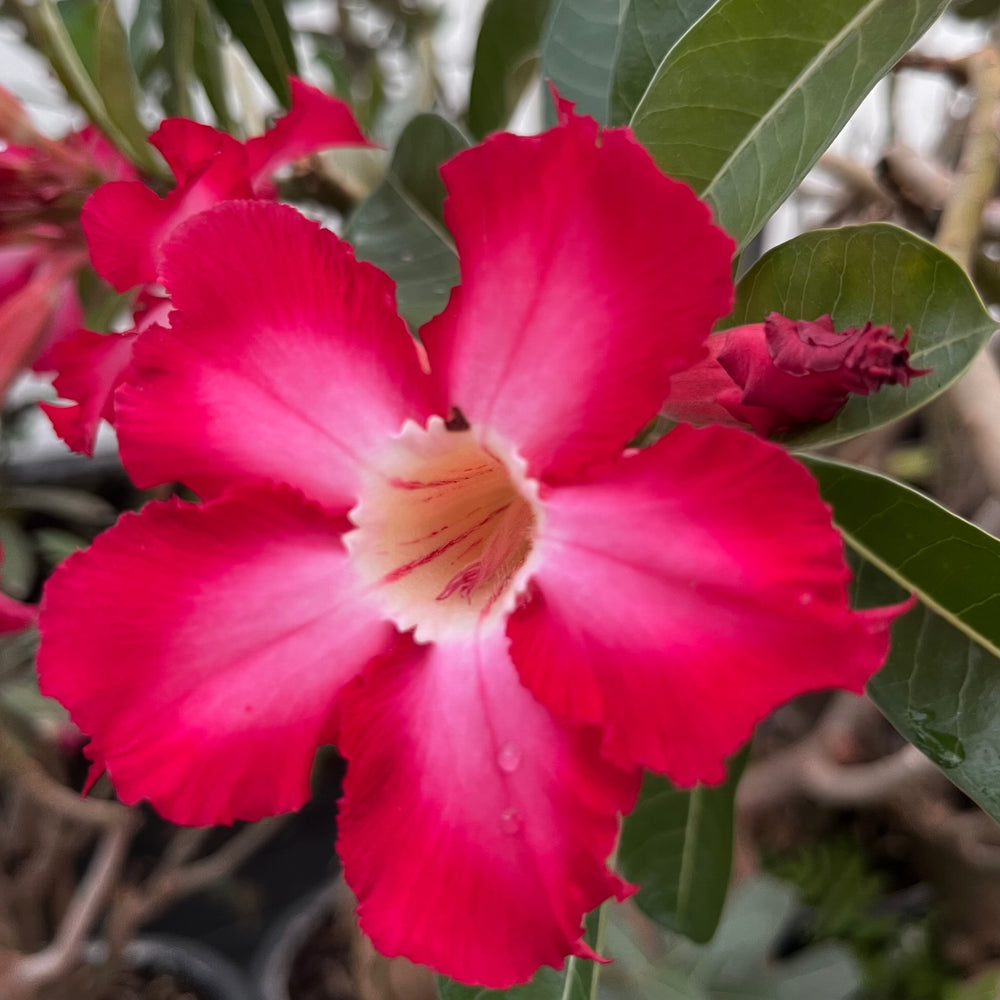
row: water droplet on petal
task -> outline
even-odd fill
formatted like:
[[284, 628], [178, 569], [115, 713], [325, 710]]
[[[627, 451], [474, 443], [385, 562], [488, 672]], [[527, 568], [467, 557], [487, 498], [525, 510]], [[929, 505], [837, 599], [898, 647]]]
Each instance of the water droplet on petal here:
[[522, 752], [519, 746], [512, 742], [506, 742], [499, 750], [497, 756], [497, 764], [501, 771], [510, 774], [516, 771], [521, 763], [522, 756]]
[[522, 828], [523, 821], [521, 813], [516, 808], [510, 807], [502, 812], [500, 816], [500, 826], [504, 833], [511, 834], [517, 834]]
[[815, 596], [813, 592], [809, 591], [802, 591], [798, 597], [798, 601], [801, 606], [807, 606], [813, 603]]

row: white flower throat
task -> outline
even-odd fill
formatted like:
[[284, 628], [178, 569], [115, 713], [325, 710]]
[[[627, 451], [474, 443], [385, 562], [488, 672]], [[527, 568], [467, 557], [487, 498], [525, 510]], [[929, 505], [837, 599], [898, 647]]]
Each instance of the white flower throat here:
[[377, 589], [388, 615], [401, 630], [414, 629], [419, 642], [466, 636], [501, 623], [523, 590], [532, 569], [530, 558], [541, 520], [537, 483], [524, 474], [524, 463], [499, 441], [482, 442], [472, 429], [451, 430], [436, 416], [423, 428], [409, 422], [366, 474], [361, 497], [349, 515], [356, 528], [344, 537], [353, 562], [363, 581]]

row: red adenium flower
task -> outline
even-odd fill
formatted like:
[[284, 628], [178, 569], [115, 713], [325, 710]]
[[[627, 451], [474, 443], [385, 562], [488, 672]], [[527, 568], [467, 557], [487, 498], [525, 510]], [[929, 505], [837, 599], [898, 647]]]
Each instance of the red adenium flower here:
[[814, 321], [789, 319], [773, 311], [762, 324], [751, 324], [727, 330], [709, 338], [710, 357], [674, 378], [664, 413], [670, 418], [700, 425], [712, 423], [751, 427], [763, 436], [799, 427], [810, 422], [829, 420], [842, 408], [851, 393], [868, 395], [885, 385], [908, 385], [912, 378], [930, 372], [909, 366], [908, 329], [901, 339], [894, 336], [890, 327], [869, 323], [837, 332], [828, 313]]
[[334, 742], [349, 762], [340, 815], [340, 852], [362, 926], [384, 954], [404, 954], [460, 980], [500, 987], [527, 980], [540, 965], [592, 954], [579, 937], [584, 913], [627, 888], [606, 866], [622, 814], [633, 806], [643, 765], [686, 785], [724, 778], [724, 762], [772, 707], [798, 693], [837, 684], [858, 691], [885, 657], [893, 608], [851, 612], [840, 539], [810, 475], [781, 449], [729, 428], [677, 428], [650, 449], [632, 454], [626, 444], [656, 413], [672, 375], [699, 360], [711, 322], [729, 308], [731, 243], [687, 187], [664, 177], [627, 129], [599, 129], [562, 103], [559, 126], [538, 137], [495, 136], [445, 164], [446, 218], [460, 255], [462, 280], [444, 312], [423, 329], [420, 351], [395, 311], [393, 283], [340, 240], [286, 206], [250, 201], [225, 203], [187, 222], [163, 248], [161, 274], [177, 312], [139, 337], [116, 413], [124, 462], [139, 485], [181, 480], [204, 500], [148, 503], [57, 569], [42, 600], [41, 688], [64, 703], [127, 803], [145, 798], [172, 820], [194, 825], [253, 818], [298, 807], [308, 798], [310, 765], [319, 744]]
[[4, 390], [18, 373], [30, 365], [42, 372], [50, 365], [49, 348], [74, 332], [84, 317], [75, 288], [77, 275], [88, 261], [79, 218], [84, 199], [99, 185], [108, 180], [136, 176], [132, 167], [92, 126], [54, 141], [35, 130], [17, 98], [0, 86], [0, 170], [0, 391]]
[[[136, 285], [154, 286], [159, 280], [159, 261], [163, 244], [181, 222], [221, 201], [236, 198], [273, 198], [277, 191], [270, 178], [278, 169], [313, 152], [336, 146], [370, 146], [346, 104], [291, 76], [292, 108], [263, 135], [242, 143], [225, 133], [186, 119], [166, 119], [150, 140], [167, 161], [176, 178], [177, 186], [162, 199], [140, 181], [105, 184], [84, 205], [83, 222], [96, 272], [121, 292]], [[170, 305], [159, 292], [148, 286], [140, 297], [133, 330], [106, 335], [79, 328], [52, 356], [52, 367], [59, 373], [54, 383], [61, 402], [43, 406], [58, 436], [74, 451], [92, 455], [100, 419], [114, 423], [113, 395], [129, 363], [135, 338], [143, 329], [166, 315]]]

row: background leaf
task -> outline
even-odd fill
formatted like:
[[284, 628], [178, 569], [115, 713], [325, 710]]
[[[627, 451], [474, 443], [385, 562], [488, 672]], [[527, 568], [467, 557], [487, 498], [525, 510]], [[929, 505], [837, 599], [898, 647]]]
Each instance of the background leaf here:
[[867, 397], [854, 395], [831, 421], [784, 437], [785, 442], [799, 446], [814, 446], [848, 438], [920, 408], [957, 378], [997, 327], [961, 267], [940, 250], [911, 233], [884, 223], [808, 232], [768, 252], [739, 282], [734, 310], [719, 326], [761, 322], [772, 309], [794, 319], [813, 319], [829, 311], [838, 327], [863, 324], [867, 320], [892, 326], [898, 335], [911, 326], [911, 365], [934, 370], [913, 380], [909, 387], [887, 386]]
[[1000, 820], [1000, 601], [996, 581], [1000, 579], [1000, 542], [917, 492], [874, 473], [824, 460], [809, 459], [807, 463], [817, 478], [823, 498], [833, 506], [834, 519], [849, 546], [858, 554], [854, 583], [856, 599], [860, 606], [877, 606], [897, 602], [913, 591], [922, 602], [894, 624], [887, 665], [868, 683], [869, 694], [900, 733], [946, 771], [951, 780], [996, 819]]
[[707, 942], [714, 934], [726, 900], [732, 859], [734, 793], [746, 759], [743, 753], [731, 762], [726, 783], [716, 787], [699, 786], [690, 790], [677, 789], [659, 775], [646, 774], [638, 803], [624, 823], [618, 854], [620, 870], [626, 879], [640, 886], [636, 899], [641, 908], [658, 922], [698, 942]]
[[947, 0], [816, 0], [807, 4], [797, 0], [720, 0], [667, 54], [632, 118], [632, 127], [664, 172], [686, 181], [714, 207], [719, 223], [744, 247], [786, 198], [848, 120], [865, 95], [947, 6]]
[[672, 47], [713, 4], [716, 0], [623, 0], [626, 5], [618, 39], [618, 45], [612, 73], [609, 122], [614, 125], [623, 124], [629, 121], [662, 60]]
[[469, 145], [458, 130], [438, 116], [424, 113], [413, 118], [400, 136], [385, 178], [366, 200], [359, 205], [349, 220], [345, 236], [354, 246], [358, 257], [371, 262], [387, 272], [397, 283], [397, 307], [414, 330], [445, 308], [451, 288], [459, 281], [458, 263], [453, 243], [443, 220], [442, 207], [445, 191], [439, 172], [440, 164]]
[[283, 0], [212, 0], [214, 7], [226, 21], [282, 104], [288, 106], [291, 98], [286, 76], [298, 73], [297, 62]]
[[564, 971], [557, 971], [547, 968], [542, 968], [528, 984], [506, 990], [487, 990], [480, 987], [471, 987], [440, 978], [438, 989], [440, 1000], [592, 1000], [591, 978], [596, 972], [596, 963], [569, 958]]
[[553, 83], [563, 97], [576, 102], [578, 112], [593, 116], [602, 124], [608, 121], [610, 84], [624, 0], [555, 0], [542, 42], [542, 76]]
[[507, 123], [532, 75], [531, 71], [538, 57], [541, 31], [550, 6], [550, 0], [490, 0], [485, 9], [476, 47], [467, 122], [471, 134], [478, 139]]

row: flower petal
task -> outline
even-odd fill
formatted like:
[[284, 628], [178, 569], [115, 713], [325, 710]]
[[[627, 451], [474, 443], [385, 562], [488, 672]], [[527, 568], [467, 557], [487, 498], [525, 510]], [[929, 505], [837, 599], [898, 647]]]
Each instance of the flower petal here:
[[359, 591], [339, 536], [346, 522], [329, 516], [290, 490], [261, 487], [232, 494], [211, 504], [151, 503], [138, 514], [126, 514], [87, 551], [70, 557], [51, 578], [43, 598], [40, 620], [39, 676], [42, 690], [62, 702], [79, 728], [93, 738], [88, 752], [97, 765], [106, 768], [124, 802], [146, 799], [174, 822], [199, 825], [255, 818], [299, 807], [308, 798], [310, 768], [317, 746], [332, 739], [332, 717], [339, 690], [391, 641], [392, 631]]
[[606, 724], [605, 750], [620, 763], [641, 763], [683, 785], [723, 780], [723, 760], [749, 737], [755, 723], [780, 703], [803, 692], [835, 686], [859, 691], [888, 653], [888, 623], [907, 606], [852, 613], [848, 606], [848, 573], [839, 536], [808, 472], [786, 453], [743, 432], [715, 427], [699, 431], [681, 425], [654, 447], [597, 470], [577, 485], [552, 489], [546, 498], [535, 596], [508, 621], [513, 657], [526, 684], [558, 713]]
[[291, 107], [264, 135], [249, 139], [246, 143], [250, 174], [255, 189], [266, 182], [275, 171], [301, 157], [335, 146], [373, 147], [372, 143], [362, 133], [348, 104], [290, 75]]
[[458, 980], [499, 988], [527, 980], [541, 964], [560, 966], [568, 953], [593, 957], [580, 939], [583, 914], [626, 887], [604, 865], [615, 844], [619, 815], [633, 806], [638, 787], [638, 773], [620, 771], [601, 758], [597, 733], [561, 725], [521, 685], [509, 660], [502, 631], [476, 641], [418, 646], [404, 637], [394, 656], [378, 664], [346, 695], [339, 746], [349, 762], [341, 810], [339, 847], [347, 880], [358, 897], [360, 925], [383, 954], [408, 956]]
[[711, 223], [709, 210], [686, 186], [663, 176], [628, 129], [599, 130], [592, 119], [573, 115], [565, 105], [560, 126], [533, 138], [500, 133], [449, 161], [441, 170], [450, 194], [444, 210], [458, 249], [463, 280], [444, 312], [421, 331], [434, 370], [447, 389], [449, 401], [474, 425], [487, 426], [521, 451], [534, 477], [564, 478], [593, 460], [614, 458], [653, 416], [666, 396], [670, 375], [700, 359], [712, 322], [730, 308], [732, 241]]
[[204, 497], [216, 495], [233, 481], [264, 478], [288, 482], [321, 502], [347, 510], [356, 500], [358, 469], [409, 418], [422, 422], [430, 416], [427, 377], [421, 372], [414, 342], [396, 313], [391, 279], [367, 263], [357, 262], [348, 245], [289, 207], [244, 200], [220, 205], [190, 221], [165, 250], [164, 280], [176, 308], [172, 329], [151, 328], [136, 343], [133, 366], [115, 402], [122, 457], [132, 477], [142, 486], [178, 479]]
[[161, 251], [168, 238], [183, 221], [226, 199], [251, 197], [246, 152], [241, 144], [227, 135], [195, 122], [173, 119], [164, 122], [150, 140], [164, 155], [178, 179], [178, 185], [161, 199], [141, 182], [115, 182], [103, 185], [94, 192], [84, 205], [81, 218], [95, 271], [120, 292], [139, 284], [148, 284], [160, 280]]

